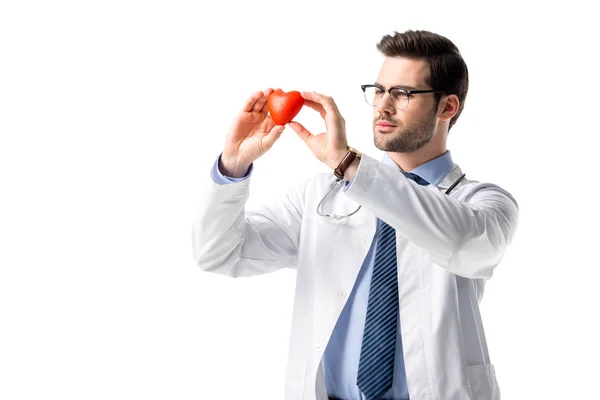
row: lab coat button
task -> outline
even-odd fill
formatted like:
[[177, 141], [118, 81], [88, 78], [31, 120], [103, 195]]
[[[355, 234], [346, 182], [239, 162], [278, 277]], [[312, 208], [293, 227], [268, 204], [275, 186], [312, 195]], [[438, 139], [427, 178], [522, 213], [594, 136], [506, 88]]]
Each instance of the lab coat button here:
[[343, 297], [344, 297], [346, 293], [342, 291], [340, 291], [339, 293], [338, 291], [338, 296]]
[[317, 345], [316, 348], [317, 351], [320, 351], [321, 350], [321, 346], [319, 345]]

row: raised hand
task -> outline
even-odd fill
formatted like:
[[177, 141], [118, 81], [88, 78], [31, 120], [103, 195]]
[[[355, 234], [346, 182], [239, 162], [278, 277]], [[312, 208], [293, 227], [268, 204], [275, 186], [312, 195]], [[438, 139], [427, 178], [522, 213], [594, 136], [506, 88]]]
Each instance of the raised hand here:
[[221, 172], [230, 177], [241, 177], [245, 176], [250, 165], [272, 147], [285, 128], [283, 125], [276, 125], [269, 116], [266, 104], [268, 97], [274, 90], [270, 88], [263, 91], [254, 92], [246, 101], [241, 112], [237, 115], [229, 129], [226, 139], [220, 166]]
[[302, 95], [305, 100], [305, 105], [317, 111], [325, 121], [327, 131], [316, 135], [314, 135], [298, 122], [293, 121], [288, 124], [307, 145], [316, 157], [332, 169], [336, 168], [346, 153], [348, 145], [345, 128], [345, 121], [332, 98], [315, 92], [301, 92]]

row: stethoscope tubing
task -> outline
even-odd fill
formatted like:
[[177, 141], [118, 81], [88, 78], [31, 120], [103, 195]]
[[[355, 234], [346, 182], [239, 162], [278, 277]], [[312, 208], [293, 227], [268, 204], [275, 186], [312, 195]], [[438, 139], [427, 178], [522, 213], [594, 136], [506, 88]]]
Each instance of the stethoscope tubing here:
[[[335, 187], [336, 188], [343, 179], [336, 178], [336, 181], [331, 185], [329, 190], [323, 197], [317, 206], [316, 211], [319, 216], [327, 218], [336, 219], [340, 219], [347, 218], [357, 213], [361, 208], [361, 204], [357, 209], [351, 213], [343, 216], [335, 214], [323, 214], [319, 212], [319, 210], [323, 202]], [[459, 183], [467, 174], [464, 174], [454, 182], [444, 193], [448, 195]]]

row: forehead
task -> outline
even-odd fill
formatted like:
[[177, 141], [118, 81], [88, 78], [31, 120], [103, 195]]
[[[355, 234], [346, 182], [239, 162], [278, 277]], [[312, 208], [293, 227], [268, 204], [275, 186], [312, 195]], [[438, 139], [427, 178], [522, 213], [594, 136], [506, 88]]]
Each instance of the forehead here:
[[429, 66], [425, 59], [413, 59], [401, 57], [386, 57], [381, 67], [377, 80], [378, 83], [386, 87], [399, 86], [404, 86], [410, 88], [421, 89], [427, 87], [427, 83], [429, 75]]

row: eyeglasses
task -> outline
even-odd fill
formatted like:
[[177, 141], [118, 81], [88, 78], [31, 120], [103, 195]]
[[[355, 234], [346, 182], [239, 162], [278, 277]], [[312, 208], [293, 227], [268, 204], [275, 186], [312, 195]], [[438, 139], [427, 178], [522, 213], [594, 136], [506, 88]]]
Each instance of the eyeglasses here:
[[410, 96], [411, 97], [416, 94], [429, 93], [445, 93], [447, 91], [430, 89], [426, 90], [410, 90], [399, 87], [393, 87], [387, 90], [379, 85], [370, 84], [368, 85], [361, 85], [361, 89], [363, 90], [365, 99], [368, 104], [372, 106], [377, 106], [381, 103], [385, 93], [390, 93], [391, 101], [395, 108], [402, 110], [408, 108]]

